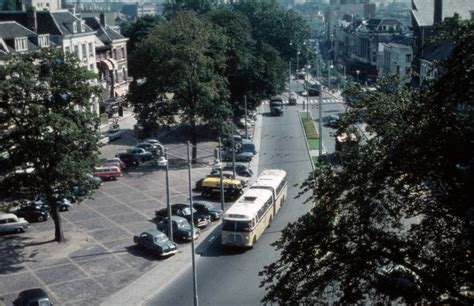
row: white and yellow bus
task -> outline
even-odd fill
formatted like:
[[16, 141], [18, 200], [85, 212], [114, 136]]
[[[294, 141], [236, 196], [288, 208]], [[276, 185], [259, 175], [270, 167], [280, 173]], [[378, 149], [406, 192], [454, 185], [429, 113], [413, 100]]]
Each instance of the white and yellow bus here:
[[286, 198], [288, 189], [286, 179], [286, 172], [282, 170], [265, 170], [251, 187], [226, 212], [222, 219], [221, 242], [225, 246], [248, 247], [252, 247], [270, 224]]

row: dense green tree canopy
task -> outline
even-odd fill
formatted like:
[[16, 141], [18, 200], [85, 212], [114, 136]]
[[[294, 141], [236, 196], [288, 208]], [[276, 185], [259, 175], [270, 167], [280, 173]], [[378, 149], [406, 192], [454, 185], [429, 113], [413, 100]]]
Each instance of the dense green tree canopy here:
[[250, 24], [246, 16], [238, 11], [227, 8], [223, 8], [211, 12], [208, 16], [213, 23], [219, 25], [223, 30], [227, 38], [227, 59], [225, 75], [229, 83], [229, 89], [231, 94], [230, 100], [235, 108], [243, 107], [244, 95], [247, 95], [249, 108], [254, 108], [260, 100], [274, 94], [283, 88], [284, 84], [284, 74], [286, 66], [281, 60], [278, 52], [266, 43], [255, 41], [252, 37], [252, 32]]
[[97, 160], [97, 135], [94, 131], [99, 119], [92, 109], [91, 97], [99, 93], [96, 87], [91, 85], [91, 80], [95, 79], [95, 75], [84, 68], [79, 67], [79, 61], [70, 54], [66, 59], [60, 50], [51, 48], [8, 57], [0, 68], [0, 106], [1, 111], [0, 126], [5, 129], [0, 146], [0, 152], [7, 152], [8, 162], [3, 170], [6, 174], [0, 182], [0, 188], [4, 195], [14, 195], [19, 196], [45, 194], [52, 208], [52, 216], [55, 223], [55, 240], [59, 242], [63, 240], [61, 221], [53, 194], [61, 195], [75, 186], [87, 186], [88, 180], [86, 174], [91, 172]]
[[[228, 98], [227, 81], [224, 75], [225, 71], [226, 55], [225, 51], [226, 39], [222, 32], [208, 21], [192, 12], [178, 12], [176, 19], [157, 25], [146, 39], [139, 46], [131, 64], [136, 65], [138, 73], [134, 76], [136, 80], [130, 90], [130, 99], [134, 106], [139, 121], [143, 123], [169, 123], [178, 118], [190, 125], [191, 129], [191, 141], [194, 147], [197, 143], [196, 128], [198, 122], [208, 123], [211, 128], [217, 129], [223, 126], [223, 123], [231, 114]], [[193, 152], [193, 160], [196, 156], [195, 146]], [[168, 93], [168, 100], [164, 97]]]
[[474, 85], [474, 22], [452, 18], [444, 24], [443, 39], [452, 39], [454, 46], [451, 56], [440, 64], [438, 70], [444, 72], [441, 77], [428, 83], [418, 91], [385, 83], [381, 92], [363, 95], [343, 120], [338, 132], [351, 132], [362, 111], [372, 130], [372, 138], [356, 143], [341, 152], [342, 165], [325, 164], [313, 172], [304, 187], [313, 191], [314, 208], [311, 213], [288, 225], [276, 245], [282, 257], [261, 272], [266, 277], [262, 283], [268, 290], [265, 300], [289, 304], [301, 302], [338, 302], [343, 304], [379, 301], [386, 304], [390, 299], [401, 298], [406, 304], [420, 301], [473, 304], [472, 290], [474, 199]]

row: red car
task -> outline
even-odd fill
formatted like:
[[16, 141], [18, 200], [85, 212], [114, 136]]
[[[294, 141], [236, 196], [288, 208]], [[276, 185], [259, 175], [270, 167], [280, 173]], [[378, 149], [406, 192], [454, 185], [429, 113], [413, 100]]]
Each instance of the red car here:
[[101, 167], [96, 167], [94, 173], [91, 174], [94, 176], [99, 177], [103, 180], [116, 180], [116, 178], [122, 176], [122, 173], [119, 167], [115, 166], [99, 166]]
[[118, 158], [107, 158], [105, 159], [101, 159], [100, 164], [100, 166], [117, 166], [121, 168], [122, 169], [126, 168], [126, 164], [121, 160]]

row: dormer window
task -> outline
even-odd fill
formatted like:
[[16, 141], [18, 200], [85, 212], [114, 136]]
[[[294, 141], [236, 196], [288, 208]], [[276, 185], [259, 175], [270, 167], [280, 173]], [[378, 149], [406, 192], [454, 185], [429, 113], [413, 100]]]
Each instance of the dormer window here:
[[77, 22], [75, 21], [72, 22], [73, 29], [73, 33], [77, 33], [78, 29], [77, 28]]
[[44, 34], [42, 35], [38, 35], [38, 46], [41, 47], [48, 47], [50, 45], [49, 34]]
[[27, 38], [26, 37], [22, 37], [20, 38], [15, 38], [15, 50], [18, 51], [24, 51], [28, 49], [27, 40]]

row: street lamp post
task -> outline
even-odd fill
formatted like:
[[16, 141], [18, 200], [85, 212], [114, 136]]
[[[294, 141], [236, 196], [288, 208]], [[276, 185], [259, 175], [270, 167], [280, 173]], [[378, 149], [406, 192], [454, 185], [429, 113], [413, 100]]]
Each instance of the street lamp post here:
[[247, 118], [247, 99], [245, 94], [244, 96], [244, 100], [245, 116], [245, 138], [248, 139], [248, 135]]
[[172, 230], [171, 213], [170, 200], [169, 187], [169, 164], [167, 154], [167, 149], [165, 148], [164, 152], [164, 156], [166, 160], [166, 202], [167, 206], [168, 224], [168, 231], [169, 239], [173, 241], [173, 234]]
[[319, 148], [319, 158], [321, 158], [322, 154], [322, 126], [323, 128], [322, 121], [322, 107], [323, 101], [322, 97], [323, 93], [323, 89], [322, 82], [320, 84], [320, 92], [319, 99], [318, 112], [319, 116], [318, 120], [319, 136], [318, 142]]
[[218, 155], [218, 162], [220, 178], [220, 194], [221, 208], [224, 212], [224, 203], [225, 205], [224, 198], [223, 177], [223, 169], [221, 153], [221, 139], [219, 136], [218, 141], [219, 146]]
[[300, 52], [298, 48], [297, 52], [297, 56], [295, 76], [296, 76], [296, 92], [298, 95], [298, 87], [299, 83], [298, 78], [299, 60], [299, 56]]
[[360, 83], [359, 78], [360, 70], [356, 70], [357, 78], [357, 83]]
[[289, 62], [289, 76], [288, 91], [288, 96], [290, 99], [291, 91], [291, 59]]
[[194, 303], [195, 306], [198, 306], [198, 298], [197, 283], [197, 279], [195, 259], [195, 251], [194, 234], [193, 201], [192, 195], [191, 176], [191, 168], [190, 147], [190, 143], [188, 140], [187, 145], [187, 152], [188, 174], [188, 181], [189, 195], [189, 199], [191, 215], [191, 223], [190, 221], [191, 226], [192, 240], [191, 238], [192, 254], [192, 265], [193, 281]]

